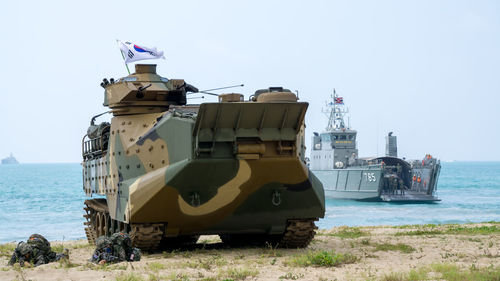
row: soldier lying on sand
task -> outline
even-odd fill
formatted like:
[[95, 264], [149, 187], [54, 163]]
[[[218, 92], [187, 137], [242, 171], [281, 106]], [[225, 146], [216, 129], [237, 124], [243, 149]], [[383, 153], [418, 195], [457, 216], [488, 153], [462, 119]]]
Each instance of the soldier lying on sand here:
[[96, 248], [91, 259], [92, 262], [101, 264], [108, 263], [118, 262], [123, 261], [139, 261], [141, 256], [141, 252], [139, 248], [132, 247], [132, 242], [129, 235], [125, 233], [119, 232], [121, 233], [114, 233], [111, 237], [101, 236], [96, 240]]
[[69, 250], [65, 249], [64, 253], [56, 253], [51, 250], [50, 244], [46, 238], [41, 235], [37, 234], [32, 234], [29, 238], [27, 242], [20, 242], [17, 246], [8, 264], [13, 265], [19, 261], [20, 266], [24, 266], [28, 267], [32, 265], [37, 266], [62, 259], [63, 258], [69, 258], [68, 251]]

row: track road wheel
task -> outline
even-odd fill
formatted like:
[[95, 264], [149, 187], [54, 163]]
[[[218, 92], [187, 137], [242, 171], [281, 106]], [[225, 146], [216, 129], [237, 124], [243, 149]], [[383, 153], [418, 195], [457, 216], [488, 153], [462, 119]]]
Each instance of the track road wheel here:
[[316, 228], [314, 221], [318, 219], [304, 219], [302, 220], [289, 220], [288, 224], [282, 239], [279, 244], [280, 247], [289, 248], [304, 248], [308, 246], [314, 237]]
[[162, 224], [132, 224], [131, 229], [129, 233], [132, 240], [134, 246], [139, 248], [144, 251], [151, 251], [155, 249], [159, 248], [160, 244], [163, 234]]

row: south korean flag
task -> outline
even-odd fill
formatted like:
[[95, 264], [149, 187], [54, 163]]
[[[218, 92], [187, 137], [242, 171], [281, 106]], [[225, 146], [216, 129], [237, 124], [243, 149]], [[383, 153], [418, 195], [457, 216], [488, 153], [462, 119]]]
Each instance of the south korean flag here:
[[155, 48], [150, 48], [142, 46], [137, 45], [133, 43], [128, 42], [124, 42], [117, 40], [120, 49], [123, 54], [125, 59], [125, 63], [129, 63], [141, 60], [152, 59], [166, 59], [163, 55], [163, 51], [159, 51]]

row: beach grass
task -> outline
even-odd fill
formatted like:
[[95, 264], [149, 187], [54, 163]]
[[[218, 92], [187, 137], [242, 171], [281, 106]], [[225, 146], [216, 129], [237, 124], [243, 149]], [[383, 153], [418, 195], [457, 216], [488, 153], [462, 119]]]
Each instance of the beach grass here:
[[4, 244], [1, 244], [0, 247], [0, 256], [11, 257], [13, 253], [15, 248], [16, 248], [16, 244], [12, 243], [8, 243]]
[[344, 227], [340, 227], [338, 231], [330, 233], [324, 234], [325, 235], [338, 237], [344, 239], [351, 239], [358, 238], [364, 236], [369, 236], [370, 234], [369, 232], [363, 231], [358, 227], [352, 227], [342, 226]]
[[117, 281], [143, 281], [144, 279], [141, 275], [137, 274], [132, 272], [132, 273], [125, 274], [121, 274], [114, 279]]
[[467, 268], [463, 268], [455, 264], [445, 263], [436, 263], [423, 267], [407, 272], [409, 273], [393, 272], [385, 275], [380, 279], [383, 281], [408, 281], [431, 280], [462, 281], [467, 281], [471, 280], [480, 281], [493, 281], [500, 280], [500, 267], [489, 266], [480, 268], [473, 265]]
[[306, 267], [310, 266], [321, 267], [337, 267], [341, 265], [346, 264], [355, 263], [359, 258], [349, 253], [345, 254], [336, 253], [333, 251], [324, 251], [311, 251], [305, 254], [294, 256], [289, 262], [289, 264], [297, 266]]
[[[38, 268], [22, 268], [17, 265], [0, 267], [0, 275], [9, 276], [3, 279], [32, 279], [40, 274], [57, 278], [62, 280], [74, 273], [78, 276], [92, 278], [108, 278], [102, 280], [203, 280], [207, 281], [240, 280], [257, 280], [261, 278], [272, 280], [333, 280], [359, 280], [450, 280], [454, 281], [469, 280], [493, 280], [500, 281], [500, 270], [498, 246], [499, 224], [479, 223], [477, 224], [426, 225], [402, 226], [338, 227], [328, 230], [321, 230], [322, 235], [317, 236], [318, 243], [312, 244], [307, 249], [282, 249], [270, 244], [259, 247], [228, 248], [221, 244], [195, 247], [181, 248], [167, 252], [154, 252], [144, 257], [138, 263], [96, 264], [87, 262], [94, 249], [86, 247], [87, 243], [77, 241], [53, 242], [53, 250], [59, 251], [65, 248], [72, 249], [70, 255], [72, 263], [59, 262]], [[0, 245], [0, 254], [4, 254], [3, 260], [5, 265], [15, 246], [14, 242]], [[413, 235], [394, 237], [397, 232], [407, 233], [416, 231], [433, 231], [440, 234], [430, 237]], [[392, 267], [385, 264], [400, 263], [402, 267]], [[333, 275], [324, 275], [326, 271]], [[82, 278], [74, 280], [91, 280]]]
[[285, 274], [280, 276], [279, 279], [282, 280], [297, 280], [304, 277], [304, 274], [302, 273], [298, 273], [288, 272]]
[[393, 244], [389, 243], [378, 243], [376, 244], [372, 244], [375, 246], [375, 250], [373, 251], [398, 251], [404, 253], [411, 253], [415, 251], [415, 247], [414, 249], [412, 246], [402, 243]]
[[500, 233], [500, 227], [496, 225], [489, 225], [469, 227], [465, 226], [455, 225], [443, 225], [442, 227], [438, 228], [435, 226], [419, 229], [412, 231], [405, 231], [396, 233], [395, 236], [410, 236], [433, 235], [441, 235], [445, 234], [460, 235], [486, 235]]
[[158, 262], [150, 262], [152, 263], [148, 263], [148, 269], [154, 272], [159, 272], [157, 271], [162, 270], [166, 268], [167, 267], [163, 264]]
[[218, 276], [220, 280], [229, 280], [227, 279], [236, 280], [244, 280], [248, 277], [254, 277], [258, 276], [259, 272], [256, 268], [248, 267], [232, 267], [234, 268], [229, 268], [224, 270], [220, 270]]

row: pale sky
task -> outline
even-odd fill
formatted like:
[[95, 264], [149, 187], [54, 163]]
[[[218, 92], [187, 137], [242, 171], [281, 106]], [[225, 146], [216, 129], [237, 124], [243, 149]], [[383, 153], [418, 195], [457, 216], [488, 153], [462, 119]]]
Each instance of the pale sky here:
[[[335, 87], [349, 107], [351, 127], [358, 131], [359, 156], [372, 156], [384, 154], [385, 136], [391, 130], [398, 138], [398, 155], [410, 158], [422, 158], [427, 152], [444, 160], [500, 160], [500, 2], [496, 1], [432, 1], [109, 1], [7, 1], [1, 6], [0, 17], [2, 63], [0, 69], [2, 86], [0, 108], [0, 159], [13, 152], [20, 162], [81, 162], [81, 141], [92, 116], [108, 110], [102, 106], [103, 90], [99, 85], [103, 77], [119, 78], [128, 75], [115, 40], [119, 39], [165, 51], [166, 60], [149, 60], [142, 63], [157, 63], [159, 74], [169, 78], [181, 78], [201, 89], [244, 83], [246, 87], [235, 90], [248, 96], [258, 89], [276, 85], [299, 91], [301, 100], [310, 103], [306, 119], [308, 148], [312, 132], [323, 130], [328, 121], [320, 110]], [[210, 96], [204, 101], [217, 101]]]

